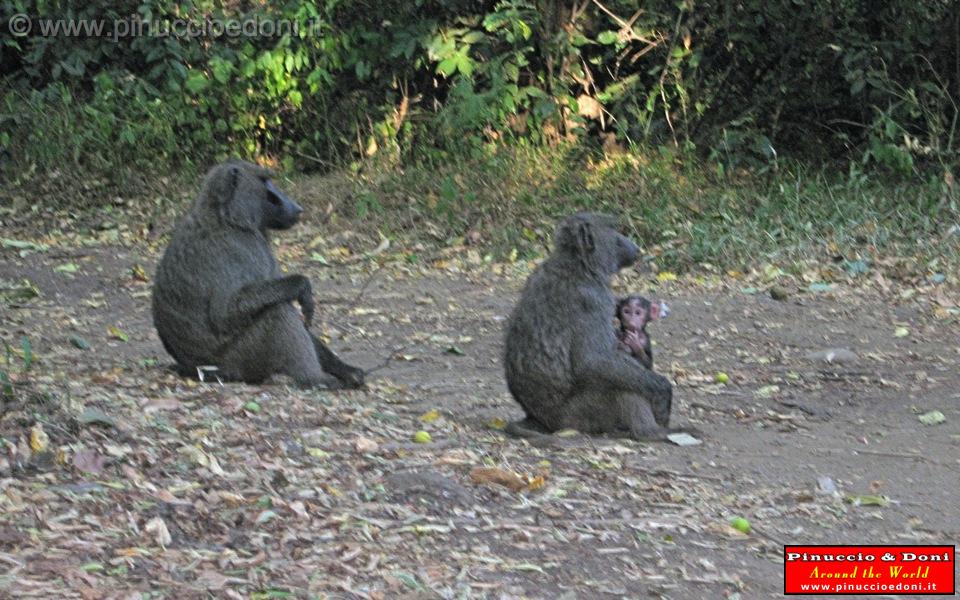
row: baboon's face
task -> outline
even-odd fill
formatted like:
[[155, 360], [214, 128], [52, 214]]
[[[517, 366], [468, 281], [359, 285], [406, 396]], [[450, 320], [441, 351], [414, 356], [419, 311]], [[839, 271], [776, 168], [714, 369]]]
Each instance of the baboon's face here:
[[617, 270], [630, 266], [635, 262], [639, 253], [639, 247], [631, 240], [627, 237], [611, 227], [608, 231], [615, 241], [617, 266]]
[[592, 213], [578, 213], [567, 218], [558, 230], [557, 241], [558, 248], [575, 253], [587, 264], [604, 273], [612, 274], [632, 264], [636, 259], [639, 252], [638, 246], [627, 237], [618, 231], [616, 221], [609, 216]]
[[296, 224], [303, 210], [299, 204], [288, 197], [275, 186], [271, 179], [271, 171], [250, 162], [233, 159], [212, 168], [205, 179], [204, 189], [198, 201], [199, 210], [212, 212], [222, 224], [247, 230], [286, 229]]
[[298, 222], [303, 210], [299, 204], [288, 197], [276, 187], [270, 179], [263, 179], [264, 197], [262, 201], [263, 227], [270, 229], [288, 229]]

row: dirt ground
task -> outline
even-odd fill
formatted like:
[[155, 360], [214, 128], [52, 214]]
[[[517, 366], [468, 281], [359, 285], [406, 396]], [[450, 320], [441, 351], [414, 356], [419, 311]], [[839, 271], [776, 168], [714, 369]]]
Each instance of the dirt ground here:
[[[27, 335], [37, 360], [26, 374], [7, 364], [17, 382], [17, 399], [6, 402], [0, 433], [8, 442], [0, 477], [0, 597], [23, 597], [150, 598], [771, 598], [783, 594], [782, 543], [955, 544], [960, 538], [960, 327], [949, 292], [933, 287], [906, 294], [898, 285], [839, 285], [817, 295], [792, 290], [785, 302], [732, 285], [700, 285], [685, 278], [650, 291], [650, 277], [619, 277], [618, 291], [651, 292], [671, 304], [672, 315], [652, 327], [657, 366], [675, 382], [674, 422], [698, 427], [704, 444], [686, 447], [579, 436], [561, 451], [506, 438], [495, 427], [522, 414], [504, 386], [500, 361], [502, 326], [530, 265], [491, 265], [464, 251], [413, 262], [388, 257], [325, 266], [295, 246], [311, 236], [306, 232], [286, 240], [279, 250], [285, 266], [311, 276], [319, 307], [317, 327], [346, 360], [364, 367], [386, 364], [364, 391], [299, 391], [281, 380], [262, 386], [185, 381], [163, 369], [169, 362], [151, 326], [149, 283], [157, 255], [145, 246], [57, 246], [21, 257], [16, 249], [0, 249], [0, 281], [33, 283], [40, 295], [1, 303], [0, 337], [16, 349]], [[829, 364], [808, 354], [845, 347], [858, 355], [850, 362]], [[479, 467], [498, 468], [516, 477], [514, 487], [481, 481]], [[727, 524], [735, 515], [749, 519], [754, 531], [742, 535]], [[945, 422], [926, 426], [917, 417], [936, 409]], [[412, 443], [418, 429], [431, 433], [431, 443]], [[30, 440], [37, 422], [50, 441]], [[727, 385], [713, 383], [718, 371], [730, 375]]]

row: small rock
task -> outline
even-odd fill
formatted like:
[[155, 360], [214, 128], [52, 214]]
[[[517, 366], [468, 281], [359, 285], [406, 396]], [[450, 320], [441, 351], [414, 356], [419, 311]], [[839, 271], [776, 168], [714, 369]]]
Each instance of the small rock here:
[[68, 339], [72, 345], [78, 349], [82, 350], [86, 350], [90, 348], [89, 344], [84, 338], [77, 336], [73, 336]]
[[848, 349], [842, 348], [828, 349], [810, 353], [806, 355], [806, 359], [813, 362], [825, 362], [829, 364], [839, 364], [856, 362], [859, 358], [857, 354]]
[[392, 492], [401, 494], [432, 498], [436, 500], [445, 500], [464, 505], [473, 503], [475, 498], [468, 488], [440, 473], [433, 471], [404, 471], [391, 474], [385, 480], [386, 487]]
[[820, 476], [817, 481], [817, 493], [828, 495], [838, 495], [838, 489], [833, 479], [827, 476]]
[[789, 298], [789, 293], [784, 288], [777, 286], [772, 286], [769, 291], [771, 298], [778, 301], [785, 301]]
[[702, 444], [702, 441], [687, 433], [683, 432], [679, 432], [677, 433], [672, 433], [667, 435], [667, 439], [671, 442], [679, 446], [690, 446]]

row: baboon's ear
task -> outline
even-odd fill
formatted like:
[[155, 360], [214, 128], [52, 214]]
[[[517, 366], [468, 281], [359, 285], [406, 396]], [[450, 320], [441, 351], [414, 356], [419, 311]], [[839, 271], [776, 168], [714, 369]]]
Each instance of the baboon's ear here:
[[237, 165], [231, 165], [228, 171], [228, 192], [224, 197], [225, 200], [232, 200], [232, 198], [236, 192], [240, 171], [240, 167]]
[[591, 253], [595, 250], [595, 243], [591, 224], [588, 222], [582, 222], [576, 225], [577, 228], [575, 234], [575, 242], [580, 253], [585, 256]]
[[231, 164], [224, 171], [222, 188], [218, 191], [222, 194], [219, 199], [219, 205], [220, 217], [224, 222], [241, 229], [248, 230], [259, 229], [261, 220], [261, 199], [264, 184], [260, 179], [250, 177], [247, 173], [241, 172], [246, 169], [241, 165]]
[[230, 204], [236, 191], [238, 181], [240, 172], [240, 166], [231, 162], [218, 169], [211, 178], [209, 189], [213, 200], [218, 206], [226, 206]]

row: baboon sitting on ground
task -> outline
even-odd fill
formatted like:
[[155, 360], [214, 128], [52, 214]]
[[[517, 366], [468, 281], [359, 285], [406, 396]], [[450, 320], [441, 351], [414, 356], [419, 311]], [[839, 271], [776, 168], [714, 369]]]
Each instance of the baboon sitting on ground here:
[[508, 322], [505, 346], [505, 373], [509, 390], [526, 412], [526, 419], [508, 425], [507, 433], [531, 438], [570, 427], [586, 433], [626, 434], [635, 439], [665, 439], [668, 430], [673, 388], [666, 378], [645, 367], [628, 353], [618, 350], [617, 334], [611, 319], [615, 309], [615, 299], [610, 288], [610, 277], [635, 261], [639, 247], [617, 231], [613, 218], [591, 213], [579, 213], [565, 219], [556, 232], [554, 251], [530, 276]]
[[[308, 330], [315, 309], [311, 285], [306, 276], [281, 274], [271, 249], [267, 230], [291, 228], [298, 220], [303, 208], [274, 187], [269, 171], [251, 163], [233, 160], [210, 169], [198, 199], [178, 224], [157, 269], [153, 292], [153, 319], [161, 341], [182, 374], [196, 371], [197, 366], [217, 366], [220, 379], [258, 383], [277, 373], [289, 375], [298, 385], [334, 388], [355, 388], [364, 384], [364, 372], [343, 362]], [[300, 305], [300, 313], [293, 305], [294, 300]]]

